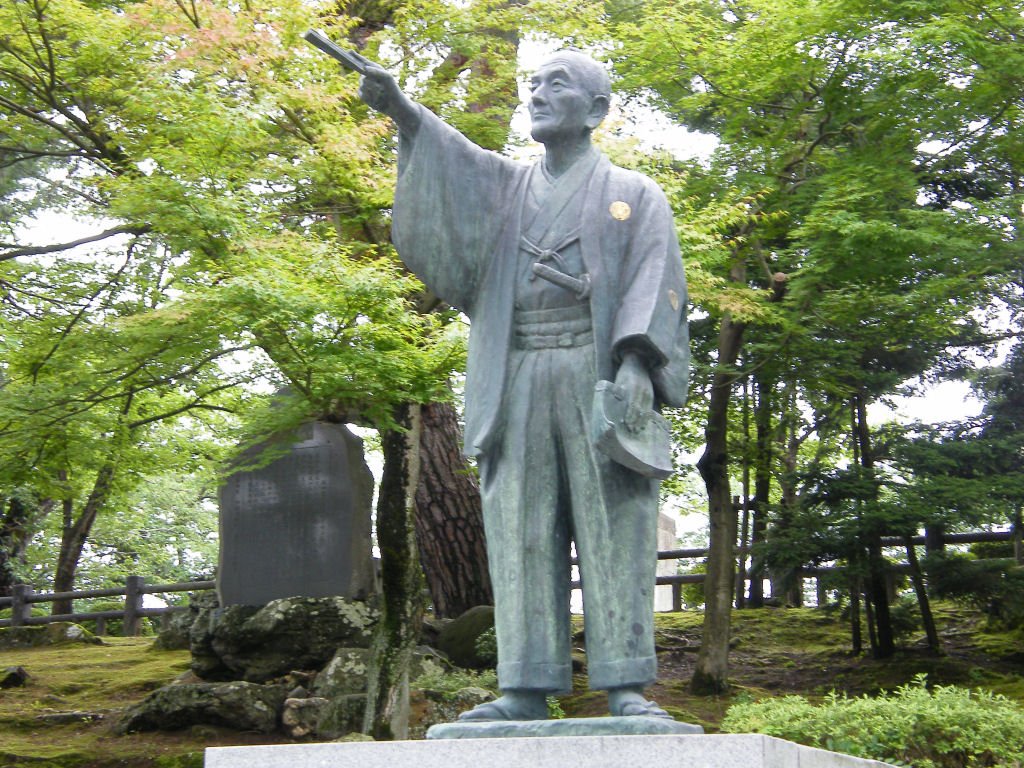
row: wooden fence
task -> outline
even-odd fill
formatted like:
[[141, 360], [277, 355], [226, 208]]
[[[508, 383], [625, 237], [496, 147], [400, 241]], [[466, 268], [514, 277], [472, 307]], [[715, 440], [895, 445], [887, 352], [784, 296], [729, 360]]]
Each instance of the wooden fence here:
[[[213, 580], [166, 584], [146, 585], [142, 576], [128, 576], [124, 587], [52, 593], [35, 593], [28, 585], [15, 585], [11, 597], [0, 597], [0, 610], [11, 608], [12, 616], [8, 619], [0, 619], [0, 627], [48, 624], [54, 622], [96, 620], [98, 634], [105, 634], [106, 620], [117, 619], [123, 620], [123, 635], [130, 636], [138, 634], [140, 618], [159, 617], [165, 620], [172, 612], [185, 609], [179, 606], [144, 608], [142, 604], [144, 594], [188, 592], [208, 590], [216, 588]], [[125, 607], [120, 610], [99, 611], [38, 616], [32, 616], [32, 605], [65, 599], [69, 600], [121, 596], [125, 597]], [[1021, 532], [1016, 530], [1001, 532], [988, 531], [958, 534], [944, 534], [941, 538], [941, 545], [1012, 541], [1016, 544], [1019, 559]], [[703, 583], [705, 574], [695, 573], [657, 576], [657, 585], [668, 585], [673, 587], [672, 610], [681, 610], [682, 585]], [[658, 560], [700, 560], [708, 556], [706, 547], [658, 551]], [[819, 603], [823, 601], [824, 590], [822, 577], [843, 572], [841, 567], [805, 567], [800, 570], [800, 577], [816, 578]], [[744, 569], [744, 573], [737, 575], [737, 585], [742, 578], [744, 585], [753, 578], [763, 578], [763, 574], [757, 573], [752, 569]], [[883, 547], [903, 547], [905, 543], [901, 537], [882, 537]], [[908, 572], [908, 565], [892, 564], [889, 570], [893, 577]], [[737, 551], [738, 563], [745, 563], [749, 552], [744, 548]], [[916, 536], [912, 538], [913, 545], [926, 545], [925, 536]], [[572, 582], [572, 588], [579, 588], [579, 582]]]
[[[138, 635], [140, 619], [150, 617], [168, 617], [173, 612], [185, 608], [173, 606], [143, 608], [143, 597], [147, 594], [187, 592], [213, 589], [216, 583], [212, 580], [167, 584], [146, 585], [143, 576], [130, 575], [126, 579], [124, 587], [48, 593], [35, 593], [30, 586], [22, 584], [13, 586], [11, 597], [0, 597], [0, 609], [9, 608], [13, 611], [10, 619], [0, 619], [0, 627], [38, 625], [64, 621], [77, 622], [91, 620], [97, 621], [97, 634], [105, 634], [106, 621], [120, 618], [123, 622], [123, 635], [130, 636]], [[67, 599], [86, 599], [103, 597], [125, 597], [125, 608], [118, 610], [113, 610], [32, 616], [32, 605]]]

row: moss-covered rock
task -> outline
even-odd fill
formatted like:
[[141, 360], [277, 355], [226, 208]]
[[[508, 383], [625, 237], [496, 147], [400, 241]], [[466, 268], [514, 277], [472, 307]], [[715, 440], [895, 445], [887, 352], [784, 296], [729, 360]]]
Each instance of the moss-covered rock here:
[[63, 643], [80, 643], [102, 645], [103, 641], [80, 625], [69, 622], [56, 622], [44, 625], [0, 628], [0, 650], [45, 646]]
[[261, 682], [275, 678], [296, 669], [320, 669], [332, 658], [339, 647], [368, 647], [379, 612], [367, 602], [339, 597], [297, 598], [275, 600], [263, 607], [235, 606], [206, 610], [198, 616], [190, 631], [193, 671], [202, 678], [210, 680], [238, 680]]
[[158, 635], [153, 647], [163, 650], [188, 650], [191, 646], [191, 630], [196, 621], [202, 616], [217, 608], [219, 604], [216, 592], [210, 590], [190, 594], [189, 603], [187, 609], [177, 611], [171, 614], [166, 627]]
[[487, 667], [491, 660], [482, 657], [477, 648], [477, 641], [480, 636], [494, 627], [494, 609], [490, 606], [477, 606], [470, 609], [454, 620], [445, 624], [438, 637], [437, 647], [457, 665], [465, 668], [480, 669]]
[[178, 730], [201, 724], [268, 733], [277, 728], [281, 711], [287, 694], [283, 687], [237, 681], [225, 683], [209, 683], [170, 685], [157, 690], [141, 702], [126, 711], [118, 727], [121, 733], [160, 730]]
[[338, 697], [332, 700], [321, 710], [315, 731], [318, 737], [328, 739], [336, 739], [350, 733], [361, 731], [366, 708], [366, 694], [351, 694]]
[[357, 693], [365, 693], [367, 684], [367, 672], [370, 661], [371, 651], [367, 648], [339, 648], [328, 664], [317, 675], [312, 689], [315, 695], [333, 699], [339, 696]]

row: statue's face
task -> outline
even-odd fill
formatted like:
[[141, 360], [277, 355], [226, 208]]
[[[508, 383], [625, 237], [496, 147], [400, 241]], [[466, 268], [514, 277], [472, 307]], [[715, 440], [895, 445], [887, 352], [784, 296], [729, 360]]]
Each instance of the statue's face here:
[[546, 144], [551, 142], [576, 138], [585, 134], [593, 127], [590, 120], [594, 98], [585, 86], [577, 70], [571, 62], [555, 58], [542, 65], [530, 80], [531, 95], [528, 104], [532, 123], [531, 134], [536, 141]]

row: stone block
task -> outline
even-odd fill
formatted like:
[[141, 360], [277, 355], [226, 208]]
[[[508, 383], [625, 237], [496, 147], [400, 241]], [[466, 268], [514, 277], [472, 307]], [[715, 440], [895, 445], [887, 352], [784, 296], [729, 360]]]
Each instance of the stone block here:
[[205, 768], [364, 768], [369, 765], [380, 765], [389, 768], [471, 768], [494, 765], [504, 768], [624, 768], [628, 766], [657, 766], [661, 768], [887, 768], [887, 764], [811, 748], [760, 734], [724, 734], [718, 735], [650, 736], [605, 736], [409, 741], [210, 748], [206, 750]]

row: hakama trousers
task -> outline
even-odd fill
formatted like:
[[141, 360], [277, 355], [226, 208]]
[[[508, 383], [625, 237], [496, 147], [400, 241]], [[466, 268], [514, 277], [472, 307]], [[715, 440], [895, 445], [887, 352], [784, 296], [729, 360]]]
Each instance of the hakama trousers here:
[[568, 323], [569, 331], [560, 334], [558, 325], [546, 324], [542, 332], [556, 344], [530, 348], [536, 325], [518, 329], [516, 348], [511, 351], [502, 432], [480, 462], [483, 511], [495, 605], [499, 687], [559, 693], [571, 691], [570, 541], [575, 543], [581, 573], [589, 685], [594, 689], [647, 685], [656, 679], [656, 661], [653, 637], [653, 591], [655, 586], [658, 484], [613, 462], [591, 444], [590, 422], [595, 383], [594, 351], [588, 333], [574, 332]]

